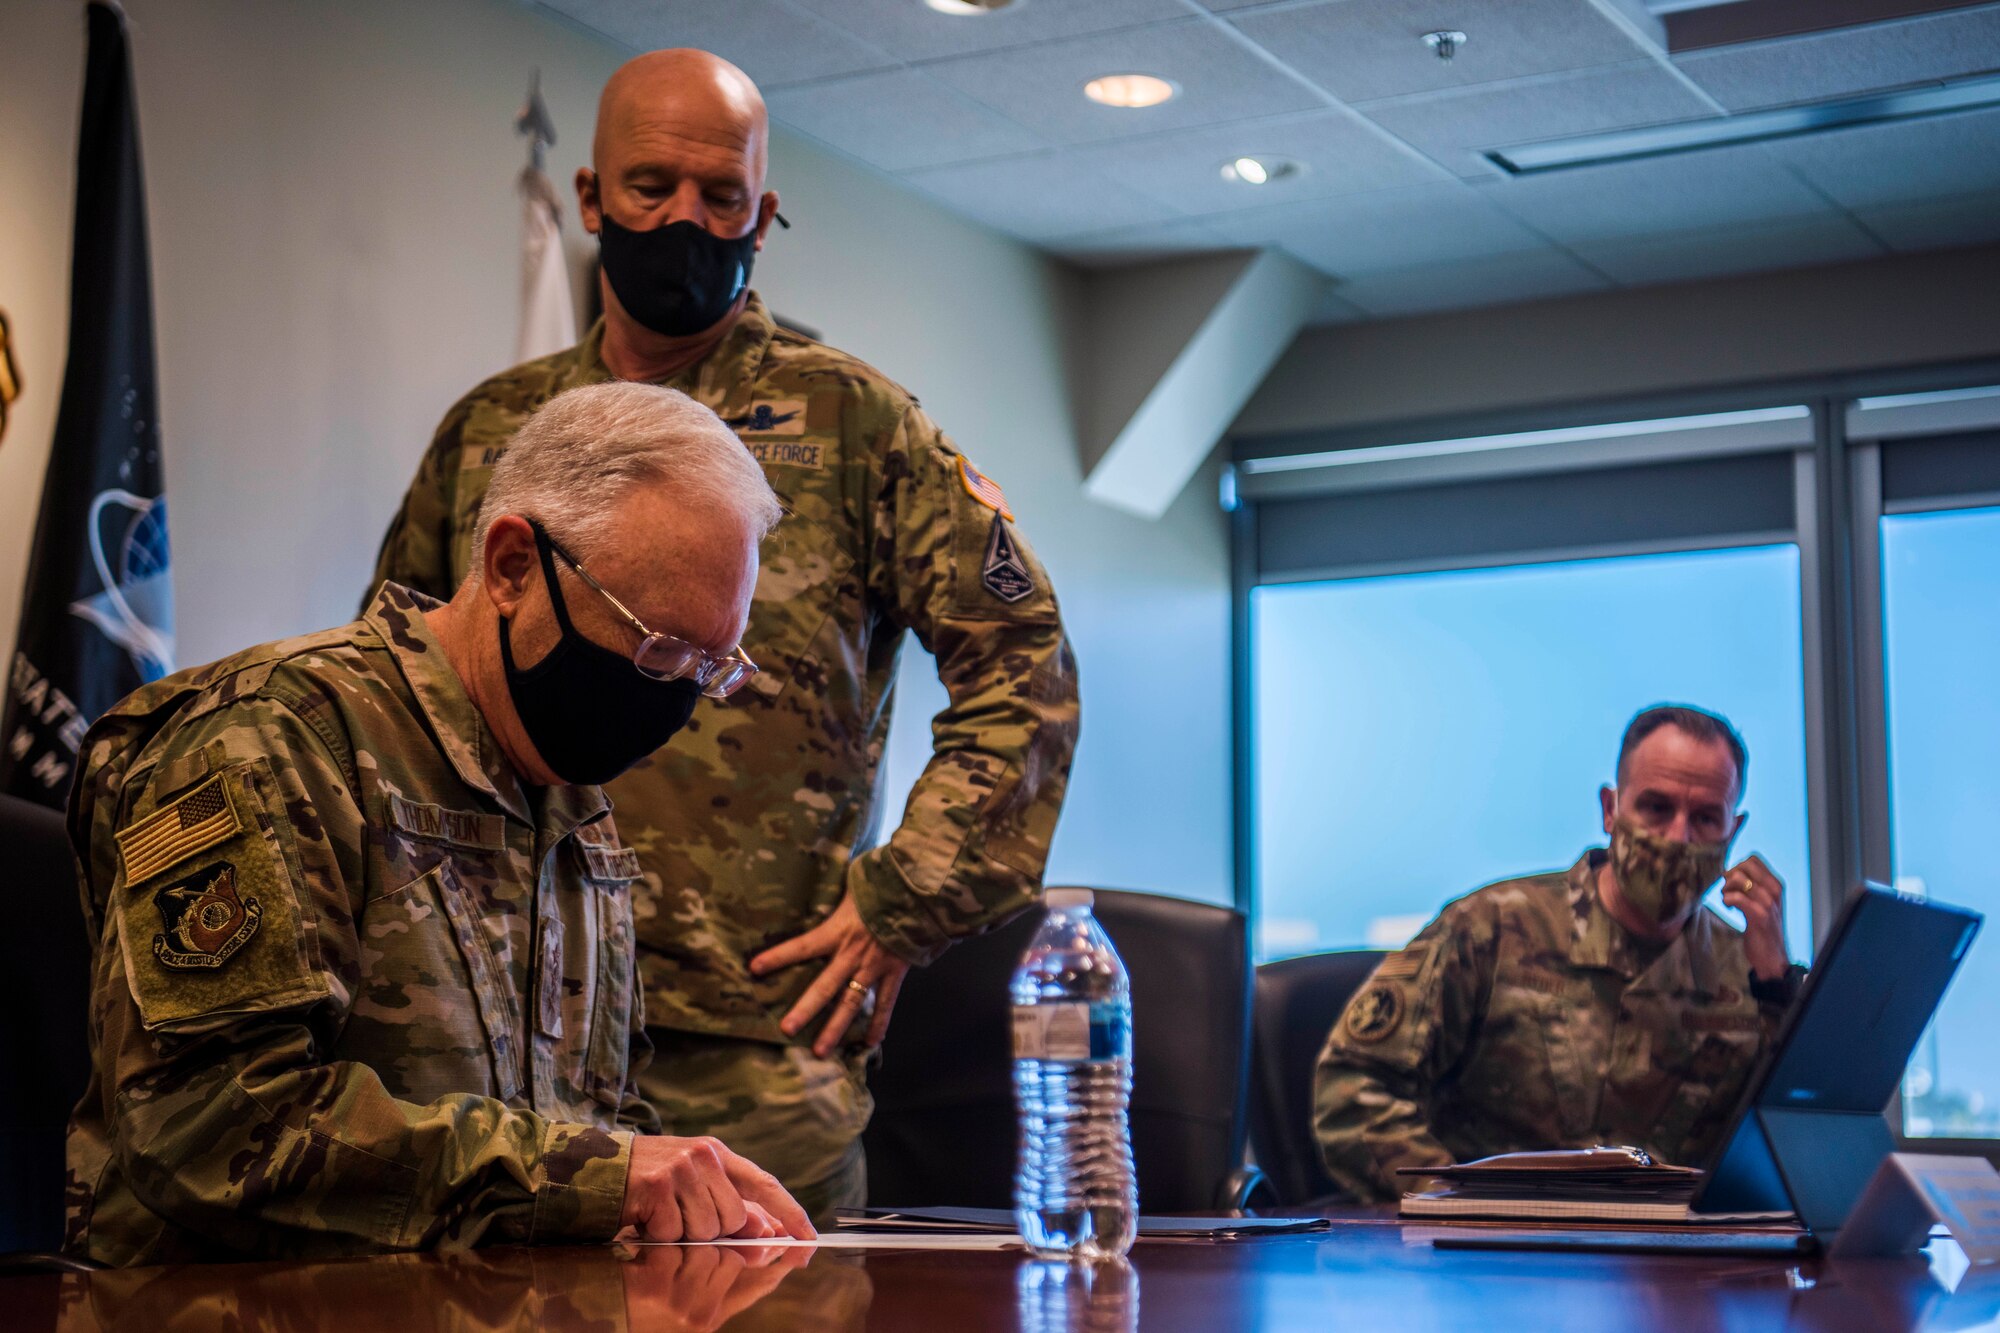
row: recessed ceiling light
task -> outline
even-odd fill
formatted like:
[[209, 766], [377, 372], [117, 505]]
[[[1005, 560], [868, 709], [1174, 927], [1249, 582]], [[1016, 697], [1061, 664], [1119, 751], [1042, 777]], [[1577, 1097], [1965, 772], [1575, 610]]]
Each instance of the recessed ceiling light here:
[[1288, 159], [1275, 157], [1241, 156], [1221, 165], [1221, 174], [1226, 180], [1247, 185], [1262, 185], [1296, 176], [1303, 170], [1300, 164]]
[[1174, 97], [1178, 90], [1172, 82], [1149, 75], [1133, 73], [1102, 76], [1087, 83], [1084, 89], [1085, 95], [1099, 104], [1122, 108], [1143, 108], [1160, 104]]
[[928, 7], [939, 13], [953, 16], [970, 17], [986, 15], [1010, 6], [1016, 0], [923, 0]]

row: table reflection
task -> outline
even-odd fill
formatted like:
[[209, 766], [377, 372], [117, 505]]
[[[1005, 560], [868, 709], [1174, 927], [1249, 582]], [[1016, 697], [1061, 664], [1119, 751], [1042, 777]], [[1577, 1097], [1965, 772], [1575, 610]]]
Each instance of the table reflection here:
[[707, 1333], [722, 1329], [841, 1333], [866, 1327], [872, 1285], [858, 1254], [836, 1255], [808, 1247], [617, 1246], [600, 1249], [499, 1249], [452, 1256], [410, 1254], [300, 1265], [234, 1264], [114, 1271], [62, 1277], [53, 1327], [61, 1333], [176, 1333], [227, 1329], [275, 1333], [477, 1333], [534, 1328], [593, 1333]]
[[1024, 1260], [1016, 1275], [1018, 1333], [1137, 1333], [1139, 1314], [1140, 1278], [1129, 1262], [1122, 1259], [1088, 1263]]
[[1776, 1261], [1756, 1258], [1434, 1250], [1423, 1231], [1390, 1225], [1350, 1226], [1322, 1235], [1230, 1244], [1140, 1244], [1126, 1262], [1077, 1266], [1036, 1261], [1018, 1250], [675, 1246], [499, 1249], [458, 1256], [406, 1255], [296, 1265], [264, 1263], [0, 1278], [0, 1326], [8, 1333], [229, 1330], [233, 1333], [458, 1333], [537, 1328], [566, 1333], [747, 1333], [845, 1333], [859, 1329], [963, 1333], [1138, 1333], [1143, 1279], [1146, 1329], [1283, 1333], [1330, 1328], [1522, 1328], [1784, 1330], [1951, 1333], [2000, 1326], [2000, 1271], [1967, 1266], [1955, 1244], [1941, 1240], [1925, 1255], [1897, 1259]]

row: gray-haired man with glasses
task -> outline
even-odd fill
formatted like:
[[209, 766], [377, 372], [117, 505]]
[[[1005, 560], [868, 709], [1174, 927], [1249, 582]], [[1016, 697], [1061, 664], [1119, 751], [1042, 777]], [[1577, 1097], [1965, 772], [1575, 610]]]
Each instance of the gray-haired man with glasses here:
[[479, 519], [478, 562], [448, 604], [385, 583], [365, 617], [347, 626], [256, 648], [143, 687], [91, 728], [69, 818], [98, 954], [92, 1020], [94, 1082], [71, 1122], [69, 1248], [116, 1265], [608, 1238], [626, 1227], [659, 1241], [813, 1234], [807, 1217], [776, 1179], [711, 1138], [666, 1138], [634, 1082], [649, 1053], [635, 968], [631, 889], [640, 872], [597, 785], [654, 752], [689, 721], [701, 696], [726, 697], [756, 671], [740, 649], [762, 539], [779, 508], [757, 465], [715, 415], [670, 388], [618, 383], [561, 394], [526, 422], [498, 469]]

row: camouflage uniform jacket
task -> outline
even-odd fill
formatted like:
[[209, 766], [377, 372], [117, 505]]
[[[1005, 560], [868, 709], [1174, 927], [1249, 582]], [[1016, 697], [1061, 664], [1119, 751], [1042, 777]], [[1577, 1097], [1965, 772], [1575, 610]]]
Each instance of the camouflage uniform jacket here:
[[1603, 850], [1592, 850], [1570, 869], [1490, 885], [1451, 903], [1409, 946], [1385, 959], [1334, 1025], [1316, 1070], [1315, 1128], [1327, 1170], [1346, 1190], [1366, 1201], [1395, 1198], [1412, 1183], [1395, 1168], [1447, 1164], [1510, 1151], [1609, 1144], [1636, 1144], [1668, 1162], [1700, 1165], [1724, 1128], [1766, 1040], [1773, 1036], [1785, 1006], [1755, 1000], [1741, 934], [1705, 907], [1665, 946], [1635, 939], [1604, 910], [1595, 887]]
[[618, 1227], [633, 1131], [658, 1130], [632, 1083], [647, 1050], [633, 968], [630, 886], [638, 872], [597, 787], [526, 788], [517, 780], [420, 613], [432, 604], [393, 585], [352, 625], [256, 648], [140, 688], [90, 728], [69, 817], [93, 939], [93, 1082], [73, 1116], [69, 1138], [69, 1249], [115, 1266], [245, 1256], [313, 1257], [368, 1250], [610, 1237]]
[[[992, 928], [1034, 901], [1066, 783], [1079, 714], [1074, 666], [1047, 576], [1011, 525], [1002, 494], [963, 459], [911, 396], [860, 361], [775, 325], [754, 293], [738, 321], [708, 358], [664, 381], [718, 412], [760, 461], [787, 512], [764, 546], [744, 648], [763, 671], [726, 704], [706, 703], [672, 745], [607, 787], [646, 875], [636, 915], [649, 1023], [685, 1031], [785, 1043], [777, 1021], [820, 969], [816, 962], [752, 979], [749, 957], [824, 920], [849, 889], [865, 925], [890, 950], [916, 963], [934, 959], [954, 938]], [[601, 358], [602, 322], [575, 348], [514, 368], [479, 385], [446, 414], [382, 546], [376, 576], [445, 596], [466, 573], [476, 517], [494, 463], [525, 416], [557, 392], [612, 378]], [[934, 751], [891, 838], [869, 851], [879, 819], [877, 779], [902, 631], [907, 628], [934, 654], [951, 702], [933, 721]]]

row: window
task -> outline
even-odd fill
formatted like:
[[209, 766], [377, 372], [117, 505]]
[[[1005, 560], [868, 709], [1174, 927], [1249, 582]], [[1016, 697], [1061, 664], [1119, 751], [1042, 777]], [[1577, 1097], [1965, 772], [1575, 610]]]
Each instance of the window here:
[[1688, 701], [1725, 714], [1741, 729], [1750, 751], [1747, 824], [1734, 853], [1760, 852], [1788, 886], [1788, 941], [1799, 958], [1811, 947], [1799, 551], [1792, 543], [1741, 548], [1265, 586], [1252, 594], [1260, 957], [1271, 958], [1338, 947], [1400, 948], [1447, 901], [1491, 880], [1569, 866], [1586, 847], [1604, 843], [1596, 791], [1611, 778], [1621, 728], [1643, 705]]
[[1883, 619], [1888, 716], [1890, 813], [1896, 887], [1988, 913], [1990, 922], [1964, 963], [1905, 1080], [1903, 1109], [1906, 1136], [2000, 1137], [2000, 1044], [1992, 1039], [1992, 1016], [2000, 1012], [2000, 967], [1991, 920], [2000, 914], [2000, 869], [1993, 854], [2000, 823], [2000, 695], [1993, 686], [2000, 666], [2000, 507], [1891, 515], [1880, 521]]

